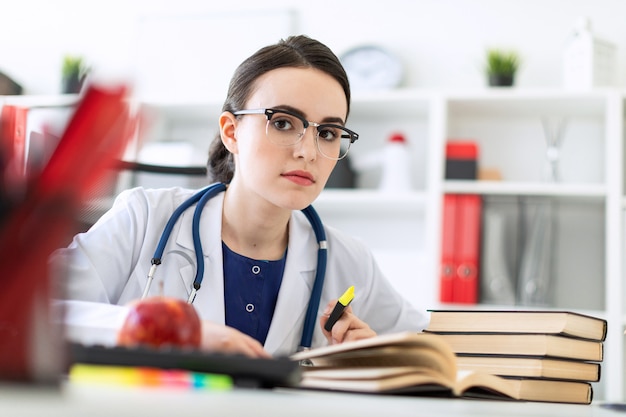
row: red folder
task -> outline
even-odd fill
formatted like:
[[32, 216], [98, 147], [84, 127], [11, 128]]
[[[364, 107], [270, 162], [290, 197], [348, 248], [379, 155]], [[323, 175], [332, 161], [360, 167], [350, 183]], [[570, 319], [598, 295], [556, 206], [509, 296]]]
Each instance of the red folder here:
[[479, 274], [479, 268], [481, 225], [481, 217], [482, 201], [479, 195], [468, 194], [466, 195], [458, 195], [457, 200], [457, 231], [455, 251], [456, 265], [456, 273], [453, 286], [454, 290], [453, 301], [459, 303], [466, 303], [473, 304], [478, 302], [479, 284], [478, 280]]
[[26, 126], [27, 122], [28, 108], [23, 106], [3, 104], [0, 118], [0, 133], [2, 140], [1, 147], [3, 151], [3, 177], [4, 185], [9, 188], [16, 188], [21, 186], [25, 168], [26, 146]]
[[440, 301], [446, 303], [459, 303], [472, 304], [478, 302], [479, 284], [478, 280], [480, 248], [481, 222], [482, 199], [479, 195], [467, 194], [445, 194], [443, 202], [442, 237], [440, 283]]
[[443, 200], [443, 206], [441, 259], [440, 282], [440, 301], [446, 303], [453, 302], [454, 296], [454, 291], [453, 286], [456, 273], [455, 244], [456, 225], [457, 217], [456, 213], [457, 207], [457, 195], [451, 194], [445, 194]]

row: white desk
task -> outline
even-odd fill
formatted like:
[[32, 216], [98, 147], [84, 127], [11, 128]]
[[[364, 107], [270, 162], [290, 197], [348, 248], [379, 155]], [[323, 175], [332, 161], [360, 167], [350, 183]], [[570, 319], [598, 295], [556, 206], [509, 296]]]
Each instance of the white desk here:
[[517, 416], [582, 417], [595, 416], [618, 417], [626, 414], [601, 408], [598, 404], [580, 405], [451, 399], [364, 395], [288, 390], [254, 390], [238, 389], [223, 392], [153, 389], [135, 389], [93, 386], [65, 386], [59, 390], [0, 385], [0, 416], [13, 417], [123, 417], [127, 416], [140, 417], [244, 416], [301, 417], [311, 416], [320, 417], [330, 416], [387, 417], [451, 416], [476, 417], [503, 416], [512, 417]]

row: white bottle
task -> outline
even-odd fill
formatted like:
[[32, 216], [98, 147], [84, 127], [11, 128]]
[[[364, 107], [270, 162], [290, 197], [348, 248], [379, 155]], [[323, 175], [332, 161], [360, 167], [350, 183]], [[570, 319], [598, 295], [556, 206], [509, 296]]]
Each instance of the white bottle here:
[[394, 133], [389, 137], [382, 154], [382, 177], [379, 186], [379, 190], [385, 192], [409, 192], [412, 187], [411, 181], [410, 154], [408, 144], [404, 135], [400, 133]]

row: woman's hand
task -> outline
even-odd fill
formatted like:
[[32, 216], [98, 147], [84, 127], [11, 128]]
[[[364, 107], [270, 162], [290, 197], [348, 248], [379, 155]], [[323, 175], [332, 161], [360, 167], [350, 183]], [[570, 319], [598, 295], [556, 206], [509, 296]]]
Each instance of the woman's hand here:
[[351, 306], [346, 307], [342, 315], [329, 332], [324, 329], [324, 326], [328, 320], [332, 310], [336, 304], [337, 300], [329, 302], [320, 319], [320, 324], [323, 332], [330, 344], [335, 344], [362, 339], [368, 338], [376, 336], [376, 333], [364, 322], [354, 315]]
[[271, 356], [258, 341], [234, 328], [224, 325], [217, 324], [209, 321], [202, 321], [202, 334], [201, 349], [208, 351], [231, 354], [242, 354], [249, 357], [256, 358], [271, 358]]

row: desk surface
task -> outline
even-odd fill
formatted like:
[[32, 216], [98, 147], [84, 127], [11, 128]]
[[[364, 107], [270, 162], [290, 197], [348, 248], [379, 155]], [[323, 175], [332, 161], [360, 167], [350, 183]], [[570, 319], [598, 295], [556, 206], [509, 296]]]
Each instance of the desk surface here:
[[317, 416], [391, 416], [395, 417], [410, 416], [474, 416], [478, 417], [501, 416], [543, 416], [556, 417], [618, 416], [626, 414], [602, 408], [598, 404], [580, 405], [451, 399], [364, 395], [291, 390], [259, 390], [237, 389], [231, 391], [217, 392], [164, 389], [119, 388], [107, 386], [86, 386], [66, 385], [58, 389], [35, 388], [0, 385], [0, 415], [16, 417], [63, 417], [84, 416], [97, 417], [129, 416], [172, 417], [180, 414], [185, 417], [214, 415], [225, 416]]

